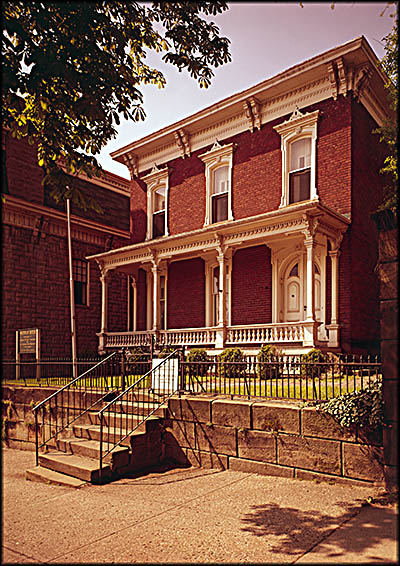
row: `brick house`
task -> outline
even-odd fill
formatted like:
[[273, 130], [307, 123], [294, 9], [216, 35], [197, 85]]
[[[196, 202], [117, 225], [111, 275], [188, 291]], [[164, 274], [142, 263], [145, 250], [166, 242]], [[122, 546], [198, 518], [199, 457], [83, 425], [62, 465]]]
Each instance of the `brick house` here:
[[[181, 345], [216, 349], [237, 346], [250, 351], [265, 343], [275, 344], [287, 352], [300, 352], [315, 347], [330, 351], [373, 352], [379, 348], [379, 317], [377, 263], [377, 230], [370, 216], [382, 200], [384, 179], [379, 173], [386, 151], [373, 131], [390, 113], [384, 86], [385, 79], [375, 55], [363, 36], [315, 57], [114, 152], [111, 157], [127, 165], [131, 174], [132, 243], [91, 257], [101, 268], [102, 296], [102, 318], [99, 349], [147, 344], [149, 333], [155, 334], [160, 345]], [[114, 295], [107, 282], [111, 273], [125, 273], [131, 281], [127, 307], [131, 326], [112, 333], [109, 324], [109, 307]]]
[[[48, 188], [42, 186], [43, 170], [37, 165], [36, 149], [23, 140], [17, 141], [8, 131], [2, 131], [3, 164], [3, 191], [5, 198], [2, 207], [2, 359], [14, 359], [16, 350], [16, 329], [36, 328], [40, 329], [41, 357], [71, 356], [69, 276], [66, 207], [65, 202], [58, 205], [50, 195]], [[107, 172], [103, 179], [79, 179], [80, 188], [84, 193], [96, 198], [102, 207], [104, 214], [86, 211], [71, 205], [71, 224], [78, 355], [97, 354], [97, 331], [100, 325], [101, 313], [101, 289], [97, 265], [86, 260], [87, 255], [103, 252], [130, 241], [129, 198], [129, 180]], [[109, 284], [115, 291], [115, 296], [124, 301], [127, 290], [126, 277], [116, 273]], [[118, 329], [122, 317], [119, 300], [109, 304], [110, 328]]]

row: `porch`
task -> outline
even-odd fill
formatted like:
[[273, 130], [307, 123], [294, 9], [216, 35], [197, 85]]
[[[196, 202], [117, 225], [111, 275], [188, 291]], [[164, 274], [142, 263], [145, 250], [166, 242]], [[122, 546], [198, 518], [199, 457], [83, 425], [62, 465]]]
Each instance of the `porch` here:
[[[160, 237], [88, 257], [97, 262], [101, 272], [102, 306], [101, 328], [99, 334], [99, 353], [122, 347], [148, 346], [154, 343], [158, 346], [201, 347], [218, 352], [227, 347], [239, 347], [251, 353], [265, 343], [277, 345], [285, 353], [301, 353], [315, 347], [340, 351], [339, 290], [339, 260], [341, 241], [350, 221], [315, 200], [300, 203], [258, 216], [221, 223], [190, 232]], [[108, 324], [109, 278], [113, 272], [126, 274], [128, 282], [127, 320], [118, 328], [110, 329]]]

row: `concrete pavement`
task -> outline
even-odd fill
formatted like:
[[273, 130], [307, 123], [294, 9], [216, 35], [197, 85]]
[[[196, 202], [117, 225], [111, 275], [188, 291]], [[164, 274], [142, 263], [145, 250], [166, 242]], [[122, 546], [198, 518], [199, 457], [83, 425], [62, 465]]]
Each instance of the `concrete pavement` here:
[[177, 468], [121, 480], [102, 486], [87, 485], [78, 489], [25, 481], [24, 476], [25, 469], [34, 465], [34, 453], [5, 448], [2, 452], [3, 472], [2, 563], [82, 563], [355, 563], [373, 564], [398, 563], [397, 538], [397, 506], [393, 504], [366, 503], [368, 497], [379, 496], [377, 488], [313, 482], [228, 471]]

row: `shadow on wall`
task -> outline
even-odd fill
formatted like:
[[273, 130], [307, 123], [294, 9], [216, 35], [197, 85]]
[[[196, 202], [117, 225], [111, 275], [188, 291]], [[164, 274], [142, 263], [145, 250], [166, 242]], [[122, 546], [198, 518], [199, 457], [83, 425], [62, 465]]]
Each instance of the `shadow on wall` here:
[[[375, 559], [374, 554], [374, 546], [388, 541], [392, 542], [397, 540], [397, 523], [395, 515], [390, 508], [378, 509], [367, 504], [367, 509], [363, 512], [362, 521], [356, 533], [353, 528], [351, 538], [345, 536], [345, 531], [340, 531], [333, 542], [329, 536], [337, 529], [359, 513], [361, 509], [360, 505], [349, 506], [346, 502], [337, 504], [343, 507], [343, 515], [333, 516], [316, 511], [305, 511], [294, 508], [280, 506], [274, 503], [270, 504], [253, 506], [251, 511], [242, 518], [243, 525], [242, 530], [259, 537], [268, 537], [268, 544], [271, 552], [291, 554], [298, 557], [299, 552], [305, 552], [315, 545], [320, 543], [320, 549], [323, 554], [332, 558], [342, 556], [348, 553], [354, 554], [363, 553], [369, 549], [371, 562]], [[379, 521], [375, 518], [379, 511]]]

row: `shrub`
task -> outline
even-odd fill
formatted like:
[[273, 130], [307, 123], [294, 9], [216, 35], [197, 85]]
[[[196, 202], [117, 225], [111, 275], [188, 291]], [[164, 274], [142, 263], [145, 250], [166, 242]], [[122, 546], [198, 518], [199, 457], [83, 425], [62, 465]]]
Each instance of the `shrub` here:
[[313, 348], [308, 353], [300, 355], [300, 360], [301, 364], [300, 368], [300, 372], [302, 376], [313, 378], [313, 377], [317, 377], [323, 373], [325, 373], [325, 366], [315, 365], [316, 364], [324, 362], [324, 357], [322, 353], [319, 349]]
[[206, 375], [209, 368], [211, 364], [211, 360], [207, 353], [205, 349], [197, 348], [189, 351], [186, 357], [186, 362], [185, 366], [189, 376], [194, 375], [192, 376], [202, 377]]
[[382, 381], [375, 381], [372, 385], [361, 391], [356, 391], [334, 398], [327, 402], [317, 404], [315, 409], [328, 413], [343, 427], [348, 427], [355, 425], [362, 427], [376, 428], [385, 424], [384, 415], [384, 407], [382, 391]]
[[[173, 346], [164, 346], [164, 347], [159, 353], [157, 356], [159, 358], [165, 358], [177, 350], [177, 348]], [[172, 357], [177, 357], [179, 356], [179, 352], [176, 352], [175, 356]]]
[[274, 379], [280, 376], [283, 363], [278, 360], [281, 355], [281, 351], [275, 347], [270, 345], [263, 345], [257, 355], [257, 374], [260, 379]]
[[247, 363], [244, 359], [243, 352], [238, 348], [227, 348], [217, 356], [218, 364], [218, 375], [225, 377], [238, 377], [245, 374], [246, 370]]
[[143, 375], [150, 370], [150, 360], [149, 353], [140, 347], [136, 347], [126, 351], [126, 371], [131, 375]]

